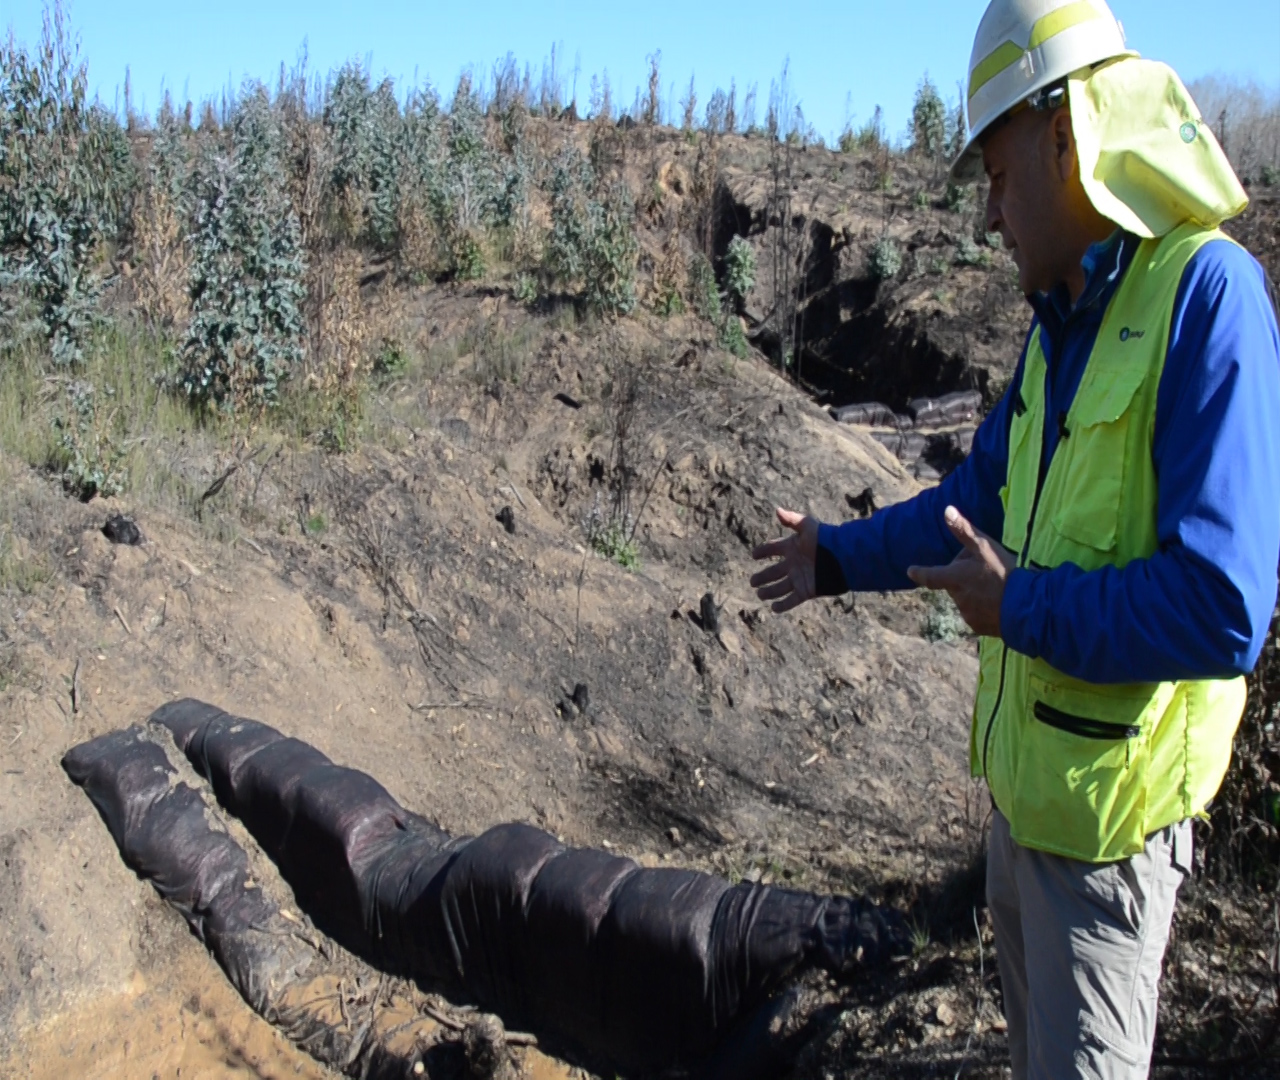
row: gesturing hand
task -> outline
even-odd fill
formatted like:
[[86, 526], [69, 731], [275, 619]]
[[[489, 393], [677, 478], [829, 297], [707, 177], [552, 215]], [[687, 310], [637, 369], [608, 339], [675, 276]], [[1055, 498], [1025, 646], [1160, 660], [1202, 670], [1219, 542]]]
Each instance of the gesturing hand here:
[[1008, 575], [1016, 566], [1016, 556], [976, 528], [954, 507], [946, 507], [945, 522], [964, 547], [948, 566], [930, 568], [914, 566], [908, 569], [908, 576], [920, 587], [948, 592], [968, 625], [978, 635], [999, 638], [1001, 634], [1000, 619], [1003, 594]]
[[750, 582], [761, 601], [774, 601], [770, 608], [776, 613], [787, 612], [816, 596], [816, 564], [819, 521], [779, 507], [776, 514], [780, 523], [794, 534], [758, 545], [751, 554], [755, 560], [776, 559], [780, 560], [753, 575]]

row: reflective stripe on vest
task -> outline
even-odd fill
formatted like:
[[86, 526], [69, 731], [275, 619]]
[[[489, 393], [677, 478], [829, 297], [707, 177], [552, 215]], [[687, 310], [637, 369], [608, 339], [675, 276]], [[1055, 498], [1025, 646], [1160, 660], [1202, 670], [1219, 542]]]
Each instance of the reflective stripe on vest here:
[[[1083, 682], [1005, 647], [998, 639], [982, 639], [979, 687], [971, 736], [973, 775], [986, 775], [995, 802], [1008, 819], [1014, 839], [1025, 846], [1092, 862], [1115, 861], [1142, 851], [1146, 835], [1202, 811], [1221, 785], [1244, 704], [1244, 680], [1099, 685]], [[1202, 245], [1224, 234], [1188, 224], [1162, 238], [1143, 241], [1108, 308], [1051, 463], [1041, 484], [1042, 451], [1045, 417], [1046, 362], [1037, 333], [1028, 347], [1018, 406], [1010, 430], [1003, 541], [1025, 569], [1048, 569], [1070, 561], [1088, 571], [1152, 556], [1157, 549], [1157, 482], [1152, 456], [1157, 394], [1167, 350], [1173, 307], [1186, 264]]]

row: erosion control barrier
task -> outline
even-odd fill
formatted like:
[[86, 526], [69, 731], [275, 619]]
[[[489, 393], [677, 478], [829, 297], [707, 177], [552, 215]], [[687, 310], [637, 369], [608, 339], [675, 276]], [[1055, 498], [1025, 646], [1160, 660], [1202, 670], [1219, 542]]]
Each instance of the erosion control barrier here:
[[[292, 887], [299, 905], [322, 930], [377, 968], [497, 1013], [510, 1026], [530, 1029], [566, 1050], [630, 1076], [683, 1067], [694, 1076], [742, 1079], [780, 1075], [795, 1048], [784, 1035], [795, 998], [787, 989], [807, 970], [819, 969], [845, 977], [903, 952], [901, 924], [863, 899], [820, 896], [728, 881], [683, 869], [648, 869], [606, 852], [566, 848], [547, 833], [522, 824], [501, 825], [475, 838], [454, 838], [402, 806], [369, 775], [335, 765], [316, 749], [264, 725], [189, 699], [165, 706], [152, 715], [211, 786], [223, 808], [240, 818]], [[159, 808], [169, 800], [199, 802], [199, 794], [153, 769], [162, 759], [144, 750], [149, 763], [116, 765], [98, 752], [96, 772], [88, 766], [93, 742], [68, 754], [65, 766], [93, 797], [128, 863], [182, 908], [251, 1005], [263, 999], [257, 951], [238, 961], [209, 930], [240, 903], [230, 886], [244, 863], [226, 850], [226, 834], [172, 828], [166, 817], [141, 831], [131, 799]], [[262, 963], [267, 982], [288, 958]]]
[[953, 392], [938, 398], [922, 398], [911, 401], [907, 407], [907, 411], [914, 421], [918, 430], [958, 425], [971, 422], [977, 419], [982, 407], [982, 393], [976, 390]]
[[335, 967], [252, 881], [246, 851], [218, 825], [200, 793], [179, 780], [163, 749], [137, 727], [102, 736], [68, 751], [62, 765], [73, 781], [82, 787], [100, 813], [127, 864], [183, 914], [194, 933], [207, 946], [235, 988], [253, 1009], [318, 1060], [361, 1080], [378, 1080], [423, 1075], [423, 1054], [442, 1039], [455, 1037], [430, 1019], [417, 1016], [394, 993], [373, 1001], [347, 988], [350, 969]]

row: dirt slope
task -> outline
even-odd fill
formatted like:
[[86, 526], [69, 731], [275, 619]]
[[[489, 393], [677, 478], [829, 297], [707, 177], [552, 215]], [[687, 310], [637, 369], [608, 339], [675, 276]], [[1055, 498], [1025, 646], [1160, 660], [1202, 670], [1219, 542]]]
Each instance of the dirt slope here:
[[[398, 448], [369, 448], [341, 458], [284, 450], [261, 475], [247, 467], [207, 511], [225, 516], [238, 542], [209, 540], [209, 525], [156, 509], [72, 502], [27, 468], [5, 461], [24, 545], [44, 550], [56, 568], [53, 579], [8, 607], [0, 836], [7, 871], [0, 895], [0, 1029], [14, 1069], [77, 1026], [86, 1009], [203, 1045], [198, 1016], [235, 1015], [209, 1039], [244, 1057], [267, 1037], [223, 994], [211, 965], [171, 911], [125, 869], [87, 800], [65, 780], [57, 762], [70, 745], [140, 719], [166, 698], [192, 694], [264, 720], [377, 777], [406, 805], [461, 833], [509, 820], [531, 821], [579, 844], [608, 845], [637, 857], [828, 888], [921, 879], [930, 860], [946, 862], [965, 821], [965, 711], [975, 672], [971, 648], [924, 642], [918, 601], [825, 602], [786, 619], [760, 610], [747, 587], [749, 545], [771, 534], [774, 504], [798, 506], [833, 521], [850, 512], [845, 498], [871, 488], [882, 503], [909, 496], [915, 485], [875, 442], [835, 423], [763, 367], [687, 345], [689, 327], [672, 327], [670, 337], [559, 331], [475, 296], [468, 302], [511, 334], [522, 321], [537, 342], [526, 378], [495, 396], [476, 384], [473, 356], [429, 387], [407, 385], [386, 397]], [[633, 514], [651, 487], [638, 530], [641, 566], [633, 572], [586, 552], [583, 522], [602, 495], [601, 463], [611, 453], [610, 349], [647, 365], [638, 407]], [[109, 510], [135, 510], [147, 541], [138, 548], [110, 544], [98, 530]], [[415, 299], [422, 325], [447, 323], [459, 298], [440, 288]], [[135, 1075], [139, 1062], [162, 1061], [155, 1037], [130, 1039], [136, 1050], [102, 1075]], [[699, 600], [710, 590], [720, 611], [718, 634], [702, 628]], [[568, 701], [579, 682], [590, 690], [585, 713]], [[513, 536], [494, 517], [504, 504], [515, 510]], [[573, 410], [553, 398], [562, 389], [582, 405]]]

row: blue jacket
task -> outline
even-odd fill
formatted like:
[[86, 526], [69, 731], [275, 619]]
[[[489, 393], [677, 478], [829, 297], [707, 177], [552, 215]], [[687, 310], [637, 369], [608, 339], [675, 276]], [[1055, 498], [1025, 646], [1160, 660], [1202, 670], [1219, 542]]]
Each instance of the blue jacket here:
[[[1253, 670], [1263, 646], [1276, 602], [1280, 539], [1280, 335], [1265, 273], [1253, 257], [1227, 241], [1213, 241], [1201, 248], [1186, 268], [1174, 307], [1167, 358], [1158, 393], [1153, 455], [1158, 479], [1158, 550], [1151, 558], [1087, 573], [1070, 563], [1047, 571], [1014, 569], [1006, 584], [1001, 613], [1002, 636], [1008, 647], [1088, 682], [1109, 683], [1233, 677]], [[1005, 482], [1012, 406], [1022, 378], [1025, 348], [1009, 390], [979, 428], [970, 457], [940, 485], [866, 520], [819, 528], [820, 592], [911, 589], [907, 567], [948, 564], [960, 550], [942, 515], [953, 504], [980, 529], [999, 541], [1004, 528], [1000, 490]], [[1069, 410], [1109, 301], [1135, 253], [1138, 238], [1120, 231], [1091, 249], [1084, 262], [1087, 287], [1074, 307], [1064, 289], [1030, 298], [1035, 314], [1029, 335], [1040, 332], [1050, 372], [1046, 416]], [[1048, 468], [1058, 437], [1050, 423], [1042, 469]]]

